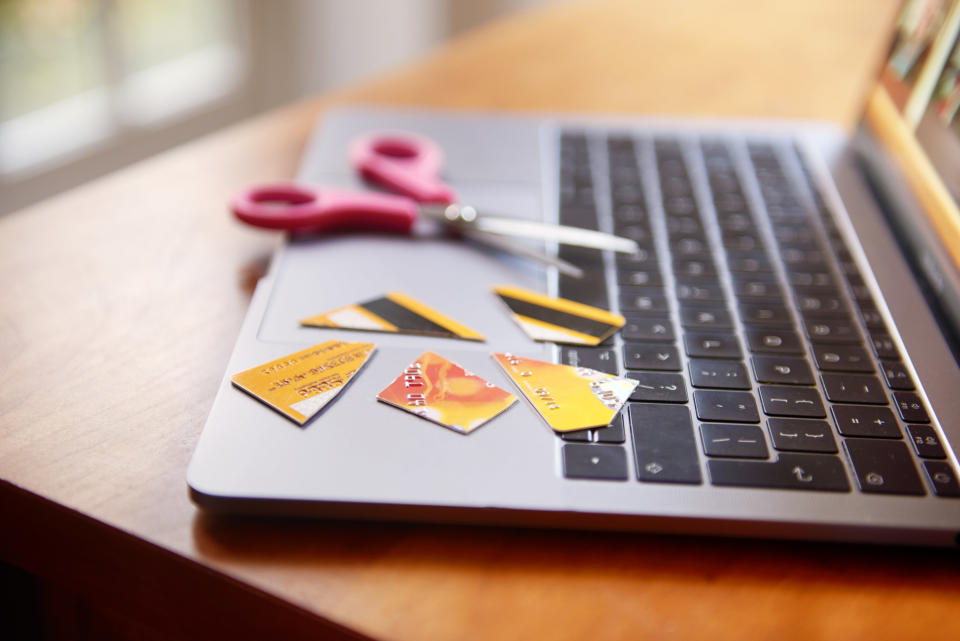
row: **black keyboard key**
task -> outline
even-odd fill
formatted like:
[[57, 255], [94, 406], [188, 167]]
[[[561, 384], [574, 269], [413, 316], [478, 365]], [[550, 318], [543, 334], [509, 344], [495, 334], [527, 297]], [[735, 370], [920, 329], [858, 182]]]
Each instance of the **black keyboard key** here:
[[749, 351], [756, 353], [789, 354], [799, 355], [805, 352], [796, 333], [789, 329], [753, 329], [746, 332]]
[[704, 229], [699, 217], [693, 216], [671, 216], [666, 219], [665, 223], [668, 235], [672, 237], [676, 237], [690, 235], [704, 235]]
[[878, 310], [873, 306], [872, 302], [868, 304], [865, 304], [861, 302], [860, 307], [861, 316], [866, 326], [872, 330], [885, 330], [885, 323], [882, 316]]
[[659, 260], [655, 251], [648, 248], [639, 248], [631, 254], [617, 253], [616, 258], [616, 262], [618, 270], [629, 270], [658, 269]]
[[709, 253], [710, 249], [706, 239], [691, 235], [684, 235], [686, 236], [671, 237], [669, 244], [673, 255], [681, 258], [685, 258], [699, 256]]
[[716, 275], [715, 268], [711, 260], [707, 259], [675, 259], [673, 263], [674, 273], [678, 278], [683, 277], [712, 277]]
[[756, 458], [767, 459], [768, 453], [762, 430], [759, 426], [715, 423], [702, 423], [700, 427], [704, 451], [709, 456], [743, 458]]
[[628, 480], [628, 474], [626, 453], [622, 447], [607, 445], [572, 443], [563, 444], [562, 450], [564, 474], [567, 478], [578, 479], [603, 480]]
[[746, 369], [742, 362], [716, 359], [690, 359], [688, 363], [691, 383], [694, 387], [743, 390], [750, 390], [751, 384]]
[[611, 349], [594, 347], [572, 346], [566, 346], [561, 349], [561, 360], [563, 364], [579, 367], [584, 367], [617, 375], [618, 369], [615, 352]]
[[708, 460], [708, 467], [711, 481], [714, 485], [844, 492], [848, 492], [850, 488], [843, 465], [837, 456], [822, 454], [800, 454], [784, 453], [778, 455], [777, 461], [773, 462], [726, 460]]
[[614, 229], [616, 235], [630, 239], [636, 242], [639, 247], [653, 247], [653, 236], [651, 230], [645, 223], [635, 224], [616, 223]]
[[676, 338], [670, 318], [664, 317], [653, 317], [645, 316], [626, 316], [626, 323], [621, 331], [621, 335], [625, 341], [638, 341], [673, 342]]
[[781, 416], [805, 418], [824, 418], [826, 413], [818, 392], [815, 388], [772, 385], [761, 385], [758, 390], [765, 414], [772, 416]]
[[823, 371], [860, 372], [868, 373], [874, 371], [872, 360], [864, 348], [854, 345], [820, 344], [814, 346], [814, 355], [818, 368]]
[[849, 315], [847, 306], [841, 297], [826, 295], [808, 295], [797, 295], [797, 306], [804, 317], [812, 319], [846, 317]]
[[604, 279], [602, 272], [587, 271], [582, 278], [577, 278], [563, 274], [559, 275], [558, 286], [558, 293], [560, 297], [596, 307], [609, 308], [609, 300]]
[[912, 392], [894, 392], [893, 397], [899, 413], [904, 422], [911, 423], [929, 423], [930, 419], [922, 401], [918, 395]]
[[723, 236], [722, 243], [725, 248], [729, 250], [741, 252], [747, 252], [760, 250], [764, 247], [762, 241], [756, 234], [748, 232], [732, 233], [727, 232]]
[[732, 319], [730, 313], [726, 309], [718, 308], [701, 308], [681, 305], [680, 313], [682, 326], [688, 329], [707, 331], [717, 329], [727, 329], [732, 328]]
[[641, 343], [624, 343], [622, 352], [625, 369], [635, 369], [665, 371], [681, 371], [681, 363], [677, 349], [673, 345]]
[[828, 401], [842, 403], [857, 403], [886, 405], [888, 401], [883, 387], [879, 380], [874, 376], [859, 374], [847, 374], [825, 373], [820, 375]]
[[[596, 249], [571, 245], [561, 245], [558, 250], [558, 257], [574, 264], [586, 270], [594, 272], [602, 273], [605, 266], [602, 251]], [[596, 230], [596, 224], [590, 227]]]
[[780, 306], [762, 305], [740, 305], [740, 311], [741, 319], [744, 324], [748, 326], [760, 326], [764, 327], [780, 325], [792, 325], [793, 321], [788, 310], [784, 307]]
[[861, 337], [854, 324], [846, 320], [809, 318], [804, 320], [805, 327], [807, 335], [813, 343], [844, 343], [857, 344], [861, 343]]
[[662, 289], [656, 288], [649, 288], [629, 287], [623, 286], [620, 291], [620, 302], [621, 312], [625, 313], [636, 312], [666, 312], [670, 310], [665, 296]]
[[794, 294], [799, 297], [808, 295], [817, 296], [831, 296], [836, 298], [843, 297], [840, 288], [835, 287], [831, 288], [821, 287], [816, 287], [794, 286], [793, 289]]
[[629, 286], [654, 287], [659, 287], [663, 285], [662, 277], [659, 271], [655, 269], [647, 269], [643, 270], [639, 269], [622, 269], [618, 271], [617, 277], [619, 284]]
[[757, 355], [752, 357], [753, 369], [757, 382], [790, 385], [811, 385], [815, 383], [811, 369], [806, 360], [798, 357]]
[[593, 441], [593, 434], [594, 430], [579, 430], [568, 432], [558, 434], [564, 441], [573, 442], [579, 442], [588, 443]]
[[926, 493], [906, 445], [901, 441], [850, 438], [844, 440], [844, 445], [853, 466], [860, 490], [867, 493], [901, 494], [922, 495]]
[[737, 339], [733, 334], [688, 332], [683, 337], [686, 354], [690, 357], [742, 359], [742, 352]]
[[828, 290], [836, 288], [836, 281], [830, 273], [826, 272], [802, 272], [794, 271], [789, 274], [790, 284], [795, 287], [819, 287]]
[[899, 351], [891, 336], [883, 332], [875, 332], [870, 335], [870, 342], [873, 349], [878, 358], [884, 360], [900, 360], [900, 356]]
[[913, 391], [915, 387], [911, 376], [904, 365], [897, 361], [883, 361], [881, 369], [888, 387], [893, 390]]
[[815, 269], [826, 265], [826, 258], [821, 250], [815, 249], [795, 247], [781, 247], [781, 256], [784, 262], [792, 269], [807, 271], [822, 271], [822, 269]]
[[715, 302], [724, 301], [725, 297], [722, 288], [717, 284], [712, 283], [708, 281], [700, 282], [686, 280], [677, 282], [675, 289], [678, 300], [682, 303], [687, 302]]
[[628, 378], [638, 381], [638, 385], [631, 394], [630, 400], [637, 402], [667, 402], [686, 403], [688, 399], [684, 378], [679, 374], [652, 372], [628, 372]]
[[837, 429], [844, 436], [884, 438], [901, 438], [902, 434], [893, 413], [887, 407], [840, 405], [833, 405], [832, 411]]
[[693, 392], [697, 416], [702, 421], [712, 421], [750, 423], [759, 423], [760, 419], [755, 400], [750, 392], [707, 390], [698, 389]]
[[924, 461], [923, 466], [927, 474], [936, 495], [941, 497], [960, 498], [960, 484], [958, 484], [957, 476], [956, 472], [949, 463], [938, 461]]
[[621, 412], [608, 426], [588, 431], [595, 433], [595, 441], [601, 443], [625, 443], [625, 433], [623, 413]]
[[930, 425], [908, 425], [907, 430], [915, 451], [918, 456], [925, 458], [942, 459], [946, 458], [946, 453], [935, 430]]
[[773, 299], [778, 301], [783, 300], [783, 294], [777, 282], [771, 276], [761, 277], [757, 275], [748, 275], [740, 274], [734, 276], [734, 291], [738, 299], [742, 302], [761, 302], [766, 300]]
[[695, 436], [689, 410], [683, 405], [637, 404], [628, 406], [638, 479], [642, 481], [675, 483], [700, 484], [702, 480]]
[[615, 222], [628, 224], [633, 223], [641, 223], [646, 222], [647, 218], [645, 209], [638, 203], [619, 203], [613, 202], [613, 218]]
[[818, 420], [786, 418], [771, 418], [767, 421], [774, 448], [778, 450], [787, 451], [834, 453], [838, 451], [831, 427], [826, 421]]
[[[664, 211], [669, 216], [687, 216], [697, 214], [697, 208], [695, 200], [691, 197], [687, 195], [677, 195], [664, 198], [663, 203]], [[674, 191], [680, 191], [679, 189]]]
[[765, 273], [771, 273], [773, 269], [768, 257], [762, 253], [749, 253], [727, 252], [727, 264], [730, 271], [734, 273], [752, 274]]

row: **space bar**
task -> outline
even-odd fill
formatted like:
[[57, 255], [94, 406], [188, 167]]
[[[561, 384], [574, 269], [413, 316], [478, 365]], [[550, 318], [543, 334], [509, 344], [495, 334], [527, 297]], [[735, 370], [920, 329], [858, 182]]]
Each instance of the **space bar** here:
[[723, 486], [758, 487], [842, 492], [851, 491], [842, 462], [837, 457], [828, 455], [800, 454], [780, 454], [777, 462], [729, 460], [708, 460], [708, 467], [712, 484]]

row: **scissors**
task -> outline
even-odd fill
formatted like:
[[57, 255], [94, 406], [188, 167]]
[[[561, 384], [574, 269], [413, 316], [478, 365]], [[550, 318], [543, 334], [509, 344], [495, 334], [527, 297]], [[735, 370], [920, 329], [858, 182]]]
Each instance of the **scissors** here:
[[563, 273], [578, 277], [584, 275], [581, 269], [565, 261], [517, 242], [514, 238], [531, 238], [571, 245], [631, 253], [637, 250], [636, 241], [593, 230], [482, 214], [474, 207], [460, 202], [454, 190], [440, 178], [444, 157], [442, 149], [430, 139], [405, 133], [377, 133], [359, 136], [349, 146], [349, 158], [354, 168], [368, 181], [395, 192], [351, 191], [326, 187], [316, 188], [293, 182], [285, 182], [261, 185], [240, 192], [231, 202], [231, 210], [241, 221], [255, 226], [299, 232], [320, 233], [349, 230], [366, 230], [409, 234], [420, 217], [438, 222], [466, 237], [509, 252], [555, 266]]

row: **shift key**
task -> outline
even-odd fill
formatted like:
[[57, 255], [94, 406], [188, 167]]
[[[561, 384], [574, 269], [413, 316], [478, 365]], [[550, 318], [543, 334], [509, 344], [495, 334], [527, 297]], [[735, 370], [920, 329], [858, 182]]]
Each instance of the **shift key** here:
[[638, 479], [645, 482], [701, 484], [702, 478], [693, 426], [689, 410], [686, 406], [647, 403], [629, 406], [629, 412]]

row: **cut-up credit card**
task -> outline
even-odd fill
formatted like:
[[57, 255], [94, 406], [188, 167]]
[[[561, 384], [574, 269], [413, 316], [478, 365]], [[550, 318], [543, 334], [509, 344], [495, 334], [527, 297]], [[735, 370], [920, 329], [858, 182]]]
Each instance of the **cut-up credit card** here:
[[550, 297], [540, 293], [513, 286], [499, 286], [493, 290], [512, 312], [515, 321], [532, 340], [570, 344], [576, 344], [593, 346], [599, 344], [624, 326], [626, 320], [623, 316], [598, 308], [566, 299]]
[[553, 430], [560, 433], [607, 426], [613, 421], [638, 384], [635, 380], [620, 377], [588, 368], [551, 363], [518, 356], [508, 353], [494, 353], [493, 357], [527, 399]]
[[373, 354], [376, 346], [372, 343], [351, 343], [339, 341], [328, 341], [276, 359], [233, 375], [231, 379], [233, 385], [246, 392], [298, 424], [302, 426], [339, 395]]
[[457, 338], [468, 340], [483, 341], [484, 336], [421, 302], [401, 292], [391, 292], [383, 296], [341, 307], [301, 320], [303, 326], [348, 329]]
[[439, 355], [428, 351], [404, 369], [398, 377], [377, 396], [378, 400], [463, 434], [467, 434], [484, 424], [508, 408], [517, 400], [515, 396]]

